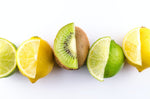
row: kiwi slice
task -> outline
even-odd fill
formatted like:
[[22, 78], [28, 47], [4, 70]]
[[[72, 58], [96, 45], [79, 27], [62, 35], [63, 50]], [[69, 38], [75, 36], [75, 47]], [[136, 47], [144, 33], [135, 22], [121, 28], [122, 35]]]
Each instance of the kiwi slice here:
[[54, 52], [56, 63], [60, 66], [66, 69], [77, 69], [83, 65], [87, 57], [87, 56], [89, 49], [90, 45], [89, 47], [89, 42], [87, 37], [84, 31], [78, 27], [76, 27], [75, 28], [74, 23], [69, 23], [71, 24], [68, 24], [61, 28], [58, 33], [55, 39], [54, 44]]

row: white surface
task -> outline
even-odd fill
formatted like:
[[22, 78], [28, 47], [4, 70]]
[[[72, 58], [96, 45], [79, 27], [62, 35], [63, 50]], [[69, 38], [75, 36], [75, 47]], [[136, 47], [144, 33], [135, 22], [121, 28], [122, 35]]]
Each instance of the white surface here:
[[[149, 0], [110, 0], [46, 0], [23, 0], [0, 0], [0, 36], [9, 40], [14, 43], [18, 46], [24, 41], [35, 35], [40, 37], [49, 42], [50, 45], [53, 46], [53, 42], [56, 35], [59, 29], [63, 26], [71, 22], [75, 22], [76, 25], [80, 27], [86, 32], [88, 37], [91, 45], [95, 40], [101, 37], [106, 36], [111, 36], [117, 43], [121, 45], [124, 36], [129, 30], [139, 26], [145, 26], [150, 28], [150, 11]], [[65, 70], [61, 68], [55, 67], [49, 75], [33, 84], [31, 84], [27, 78], [23, 76], [18, 72], [8, 78], [0, 79], [0, 99], [150, 99], [150, 68], [140, 73], [133, 67], [127, 64], [126, 64], [122, 70], [115, 76], [111, 78], [105, 79], [104, 82], [100, 82], [93, 78], [89, 73], [85, 65], [80, 70], [72, 71]]]

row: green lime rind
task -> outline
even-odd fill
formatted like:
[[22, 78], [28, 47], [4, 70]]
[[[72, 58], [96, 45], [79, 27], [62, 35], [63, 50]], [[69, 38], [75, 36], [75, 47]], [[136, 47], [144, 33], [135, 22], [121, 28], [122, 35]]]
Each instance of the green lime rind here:
[[9, 74], [3, 77], [0, 78], [5, 78], [10, 76], [14, 74], [15, 72], [19, 71], [17, 67], [16, 65], [16, 68]]
[[94, 42], [91, 47], [89, 51], [89, 53], [87, 59], [87, 67], [91, 75], [96, 79], [100, 81], [104, 81], [104, 77], [105, 67], [107, 63], [107, 61], [109, 57], [109, 50], [111, 39], [108, 35], [107, 37], [103, 37]]
[[0, 38], [0, 44], [1, 42], [0, 46], [1, 44], [0, 49], [1, 50], [0, 53], [1, 51], [0, 56], [0, 78], [2, 78], [7, 77], [11, 75], [17, 70], [16, 67], [16, 61], [15, 56], [17, 48], [14, 44], [7, 40], [3, 38]]
[[114, 40], [111, 40], [110, 47], [109, 56], [106, 67], [105, 66], [104, 78], [108, 78], [113, 76], [117, 74], [123, 66], [125, 61], [125, 57], [122, 49], [118, 44], [116, 44]]

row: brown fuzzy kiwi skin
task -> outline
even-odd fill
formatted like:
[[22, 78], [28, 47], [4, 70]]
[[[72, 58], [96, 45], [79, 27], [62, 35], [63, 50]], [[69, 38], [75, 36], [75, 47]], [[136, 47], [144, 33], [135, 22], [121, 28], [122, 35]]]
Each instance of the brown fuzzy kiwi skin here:
[[85, 63], [89, 50], [90, 46], [88, 38], [86, 34], [81, 28], [77, 27], [75, 27], [75, 31], [76, 43], [77, 53], [78, 63], [79, 69], [82, 65], [83, 67], [84, 62]]
[[[77, 53], [78, 65], [78, 69], [85, 63], [88, 53], [90, 46], [88, 38], [86, 34], [81, 28], [77, 27], [75, 27], [75, 31], [76, 43]], [[65, 66], [61, 63], [55, 54], [55, 52], [54, 50], [55, 61], [58, 65], [59, 66], [65, 69], [70, 70], [78, 70], [76, 69], [72, 69]]]

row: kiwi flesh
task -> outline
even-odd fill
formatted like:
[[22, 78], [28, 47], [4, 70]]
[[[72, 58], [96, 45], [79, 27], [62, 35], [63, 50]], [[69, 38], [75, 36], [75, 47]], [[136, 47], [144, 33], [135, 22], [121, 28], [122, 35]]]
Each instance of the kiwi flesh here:
[[56, 62], [59, 66], [69, 70], [75, 70], [80, 68], [84, 63], [86, 59], [88, 54], [89, 48], [90, 47], [88, 39], [84, 31], [78, 27], [76, 27], [75, 28], [74, 23], [69, 23], [71, 24], [68, 24], [61, 28], [58, 33], [55, 39], [54, 44], [54, 50], [55, 60]]

